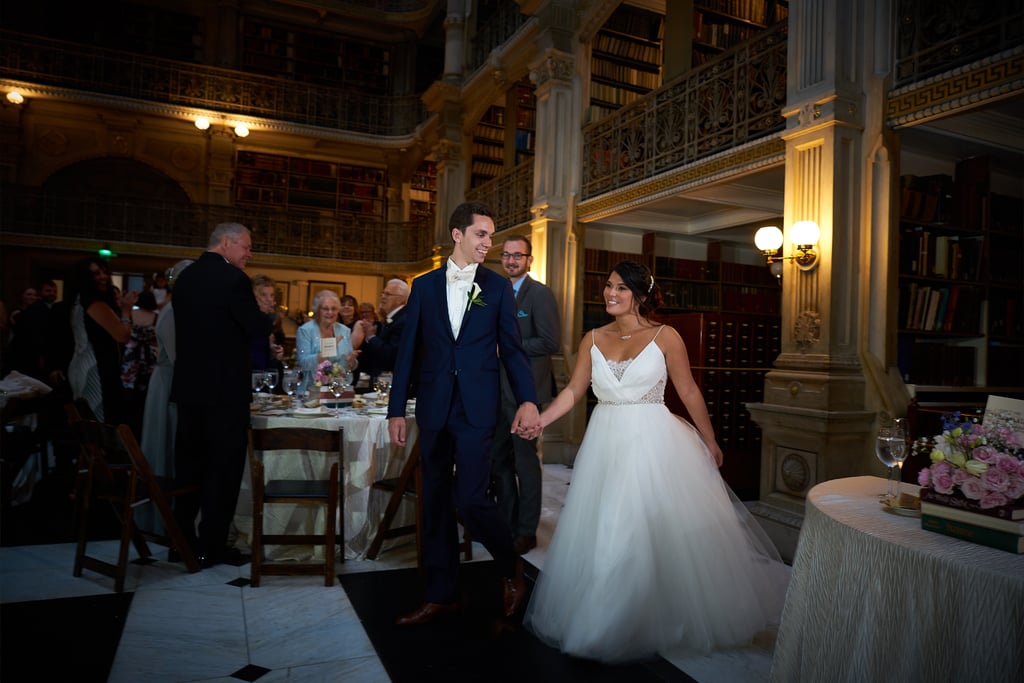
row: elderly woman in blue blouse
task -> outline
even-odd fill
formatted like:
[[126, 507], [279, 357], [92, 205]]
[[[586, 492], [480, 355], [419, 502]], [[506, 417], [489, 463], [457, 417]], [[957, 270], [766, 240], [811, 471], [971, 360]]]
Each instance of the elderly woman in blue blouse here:
[[363, 340], [362, 326], [355, 326], [355, 330], [351, 331], [339, 319], [341, 307], [339, 296], [333, 291], [323, 289], [314, 296], [313, 303], [314, 318], [298, 328], [296, 339], [296, 350], [299, 367], [303, 372], [303, 381], [299, 389], [300, 394], [305, 391], [312, 385], [315, 368], [324, 360], [341, 363], [351, 369], [355, 369], [358, 350]]

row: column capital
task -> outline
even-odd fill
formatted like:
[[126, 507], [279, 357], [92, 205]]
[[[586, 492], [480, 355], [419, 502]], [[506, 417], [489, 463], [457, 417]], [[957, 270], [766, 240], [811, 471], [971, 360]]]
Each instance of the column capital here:
[[550, 84], [552, 86], [556, 85], [571, 86], [576, 67], [575, 58], [571, 55], [553, 49], [549, 49], [544, 52], [541, 59], [530, 65], [530, 78], [537, 85], [538, 89]]

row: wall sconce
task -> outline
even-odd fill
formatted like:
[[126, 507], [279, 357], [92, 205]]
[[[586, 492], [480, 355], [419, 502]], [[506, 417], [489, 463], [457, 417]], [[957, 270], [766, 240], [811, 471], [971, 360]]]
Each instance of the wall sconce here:
[[810, 271], [817, 265], [817, 255], [814, 248], [820, 237], [820, 229], [814, 221], [801, 221], [794, 224], [790, 230], [790, 240], [799, 253], [788, 256], [780, 256], [776, 254], [783, 244], [783, 233], [777, 226], [766, 226], [759, 229], [755, 235], [755, 244], [765, 257], [773, 275], [781, 278], [781, 261], [793, 259], [801, 270]]
[[[231, 123], [224, 121], [222, 117], [220, 122], [224, 127], [233, 132], [236, 137], [241, 138], [247, 137], [250, 133], [249, 127], [242, 123]], [[201, 131], [205, 131], [210, 129], [212, 124], [211, 119], [206, 116], [199, 116], [194, 119], [194, 124], [197, 129]]]
[[23, 95], [17, 90], [12, 90], [7, 93], [6, 98], [8, 102], [15, 105], [19, 105], [23, 103], [25, 99]]
[[234, 132], [237, 137], [242, 138], [247, 137], [250, 132], [247, 126], [243, 124], [239, 123], [234, 126]]
[[197, 129], [203, 131], [209, 129], [211, 124], [209, 118], [204, 116], [196, 117], [194, 124]]

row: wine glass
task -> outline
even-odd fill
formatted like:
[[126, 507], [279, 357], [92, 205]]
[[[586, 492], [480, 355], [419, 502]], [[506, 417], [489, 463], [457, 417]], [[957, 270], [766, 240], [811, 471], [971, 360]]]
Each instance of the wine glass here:
[[254, 402], [260, 403], [262, 399], [260, 393], [264, 386], [265, 373], [262, 371], [255, 371], [251, 373], [251, 384], [254, 395]]
[[278, 374], [276, 369], [266, 370], [264, 374], [264, 383], [267, 387], [268, 393], [272, 393], [277, 384], [278, 378]]
[[385, 403], [388, 401], [388, 397], [392, 384], [392, 373], [388, 372], [383, 372], [378, 376], [375, 388], [378, 393], [378, 403]]
[[902, 470], [903, 464], [909, 454], [906, 441], [906, 432], [904, 426], [904, 420], [898, 417], [894, 422], [889, 439], [889, 448], [890, 456], [897, 466], [897, 473], [895, 485], [895, 497], [898, 499], [900, 495], [900, 487], [902, 480]]
[[882, 426], [878, 431], [876, 439], [875, 452], [877, 457], [887, 468], [887, 485], [885, 494], [879, 494], [879, 497], [886, 498], [893, 498], [892, 485], [892, 478], [896, 464], [891, 452], [891, 441], [893, 437], [893, 428], [889, 426]]
[[289, 397], [293, 398], [297, 392], [299, 381], [299, 377], [297, 371], [290, 369], [285, 369], [282, 374], [282, 383], [284, 391]]
[[331, 392], [335, 399], [335, 403], [333, 413], [335, 416], [339, 415], [339, 405], [338, 401], [344, 392], [345, 388], [345, 383], [344, 378], [339, 376], [340, 377], [333, 377], [328, 385]]

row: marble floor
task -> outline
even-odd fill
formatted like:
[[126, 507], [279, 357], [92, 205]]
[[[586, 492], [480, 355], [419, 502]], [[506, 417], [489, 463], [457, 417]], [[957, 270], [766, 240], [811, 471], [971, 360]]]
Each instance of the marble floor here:
[[[258, 681], [262, 683], [306, 681], [343, 681], [347, 683], [375, 683], [390, 680], [343, 589], [327, 589], [316, 577], [266, 577], [258, 589], [248, 585], [249, 566], [220, 565], [195, 574], [185, 573], [180, 565], [159, 560], [148, 564], [131, 563], [125, 590], [133, 595], [107, 681], [115, 682]], [[0, 547], [0, 604], [112, 594], [113, 580], [87, 571], [79, 579], [72, 576], [73, 543]], [[759, 642], [749, 648], [705, 656], [671, 660], [672, 664], [699, 683], [752, 683], [768, 680], [772, 642]], [[537, 547], [525, 559], [540, 569], [569, 483], [572, 470], [556, 464], [545, 466], [545, 500]], [[414, 544], [400, 541], [375, 560], [350, 560], [338, 565], [339, 573], [386, 571], [415, 565]], [[90, 544], [90, 553], [114, 558], [116, 544], [112, 541]], [[484, 548], [475, 547], [474, 561], [490, 559]]]

